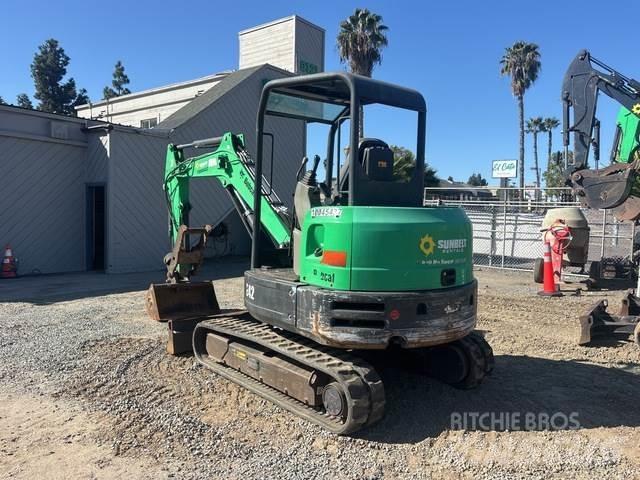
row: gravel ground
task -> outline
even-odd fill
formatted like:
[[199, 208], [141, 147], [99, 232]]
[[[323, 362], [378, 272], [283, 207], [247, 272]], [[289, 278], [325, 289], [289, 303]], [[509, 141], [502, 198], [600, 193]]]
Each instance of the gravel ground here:
[[[459, 391], [427, 378], [383, 365], [377, 366], [386, 385], [387, 414], [379, 424], [352, 437], [335, 437], [197, 366], [191, 356], [171, 357], [164, 353], [165, 326], [145, 319], [142, 291], [42, 303], [0, 302], [0, 443], [0, 478], [123, 478], [231, 478], [255, 479], [329, 478], [334, 479], [421, 478], [640, 478], [640, 381], [640, 350], [627, 340], [618, 339], [590, 348], [576, 346], [577, 315], [606, 294], [544, 298], [537, 297], [529, 275], [489, 270], [479, 272], [479, 325], [497, 354], [495, 371], [477, 391]], [[516, 416], [535, 415], [537, 425], [557, 413], [577, 415], [578, 429], [555, 431], [511, 431], [497, 427], [452, 429], [452, 419], [466, 412], [468, 419], [476, 413]], [[220, 278], [226, 268], [232, 276], [215, 282], [222, 308], [242, 307], [242, 279], [237, 276], [237, 265], [221, 264]], [[611, 305], [617, 305], [621, 293], [608, 294]]]

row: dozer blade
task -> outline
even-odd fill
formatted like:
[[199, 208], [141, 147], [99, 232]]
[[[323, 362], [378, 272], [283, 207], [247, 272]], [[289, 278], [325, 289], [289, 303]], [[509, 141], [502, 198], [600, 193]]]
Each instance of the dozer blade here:
[[212, 282], [185, 282], [179, 283], [151, 284], [146, 294], [145, 308], [150, 318], [160, 321], [190, 317], [220, 314], [220, 309]]
[[607, 310], [608, 304], [606, 300], [601, 300], [595, 305], [584, 315], [579, 318], [580, 326], [580, 335], [578, 344], [582, 345], [586, 345], [592, 342], [596, 338], [609, 337], [620, 334], [626, 335], [633, 334], [640, 329], [640, 298], [636, 297], [632, 293], [628, 293], [622, 301], [621, 309], [618, 315], [610, 314]]

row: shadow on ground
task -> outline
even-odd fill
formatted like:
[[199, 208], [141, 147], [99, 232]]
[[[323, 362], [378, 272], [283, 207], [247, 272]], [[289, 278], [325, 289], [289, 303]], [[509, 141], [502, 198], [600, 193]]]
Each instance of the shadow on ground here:
[[[574, 414], [582, 429], [623, 426], [635, 427], [640, 426], [640, 409], [635, 407], [640, 396], [640, 364], [630, 364], [622, 367], [610, 368], [586, 363], [520, 356], [504, 355], [496, 357], [495, 371], [478, 389], [466, 391], [457, 390], [421, 375], [404, 372], [395, 368], [376, 365], [385, 385], [387, 402], [385, 416], [382, 421], [371, 428], [355, 435], [364, 439], [388, 443], [412, 443], [437, 436], [444, 431], [452, 428], [452, 414], [467, 414], [467, 418], [475, 412], [512, 415], [515, 411], [523, 418], [527, 412], [537, 415]], [[503, 430], [498, 423], [497, 428], [485, 429], [490, 431]], [[556, 425], [562, 425], [561, 418], [557, 417]], [[481, 430], [468, 425], [466, 430]]]
[[[159, 271], [118, 274], [108, 274], [93, 272], [88, 272], [34, 276], [27, 276], [14, 279], [0, 281], [0, 302], [26, 302], [40, 305], [119, 293], [138, 291], [147, 289], [150, 283], [163, 283], [165, 279], [165, 271]], [[242, 276], [249, 265], [249, 260], [245, 257], [225, 257], [220, 259], [211, 259], [205, 262], [195, 280], [218, 280]]]

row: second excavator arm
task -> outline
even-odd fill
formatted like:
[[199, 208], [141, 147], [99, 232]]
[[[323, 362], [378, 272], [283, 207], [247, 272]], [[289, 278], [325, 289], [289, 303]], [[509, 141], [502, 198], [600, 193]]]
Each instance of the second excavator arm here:
[[[640, 82], [625, 76], [592, 56], [584, 49], [574, 58], [565, 75], [562, 90], [563, 114], [563, 141], [565, 149], [566, 175], [567, 181], [583, 204], [592, 208], [614, 209], [615, 216], [622, 220], [637, 219], [640, 215], [640, 199], [631, 192], [635, 186], [638, 166], [636, 162], [616, 163], [599, 170], [588, 170], [588, 158], [590, 149], [593, 145], [596, 159], [599, 155], [599, 123], [596, 117], [597, 99], [600, 92], [612, 98], [635, 115], [640, 117]], [[568, 149], [572, 133], [574, 141], [573, 161], [569, 162]]]

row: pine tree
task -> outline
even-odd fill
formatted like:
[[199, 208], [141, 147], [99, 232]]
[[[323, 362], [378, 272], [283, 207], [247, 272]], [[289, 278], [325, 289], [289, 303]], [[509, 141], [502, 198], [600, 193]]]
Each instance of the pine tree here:
[[27, 109], [32, 109], [34, 108], [32, 103], [29, 97], [26, 93], [22, 93], [16, 96], [16, 105], [19, 107]]
[[467, 184], [468, 184], [472, 186], [487, 186], [488, 184], [487, 180], [479, 173], [473, 173], [469, 178], [467, 182]]
[[54, 39], [47, 39], [38, 49], [31, 66], [31, 74], [34, 80], [36, 90], [34, 98], [40, 101], [37, 109], [50, 113], [75, 114], [73, 106], [77, 101], [77, 92], [75, 80], [70, 77], [64, 84], [62, 81], [66, 74], [70, 59], [59, 45], [58, 41]]
[[114, 68], [113, 77], [111, 86], [105, 86], [103, 90], [103, 98], [106, 100], [131, 93], [131, 91], [125, 86], [131, 82], [125, 72], [125, 67], [119, 59]]
[[0, 105], [7, 105], [7, 104], [1, 96], [0, 97]]

